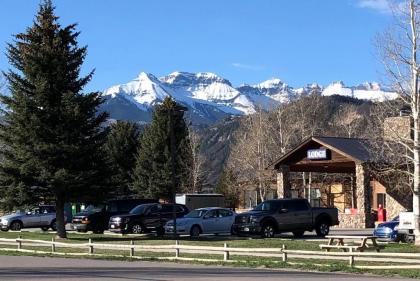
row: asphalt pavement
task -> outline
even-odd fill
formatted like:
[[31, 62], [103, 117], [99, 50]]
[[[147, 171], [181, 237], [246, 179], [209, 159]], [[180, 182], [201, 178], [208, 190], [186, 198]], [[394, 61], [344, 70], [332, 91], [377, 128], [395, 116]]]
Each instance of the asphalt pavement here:
[[356, 275], [336, 273], [325, 273], [305, 272], [286, 270], [250, 269], [216, 266], [192, 265], [180, 264], [164, 262], [159, 263], [155, 262], [145, 262], [137, 261], [133, 262], [61, 258], [51, 258], [20, 256], [0, 256], [0, 280], [58, 280], [62, 281], [73, 280], [110, 280], [114, 281], [123, 280], [137, 280], [158, 281], [181, 280], [195, 280], [204, 281], [217, 280], [264, 281], [309, 280], [314, 281], [337, 280], [344, 281], [348, 280], [369, 281], [404, 280], [406, 279], [377, 277], [362, 275]]

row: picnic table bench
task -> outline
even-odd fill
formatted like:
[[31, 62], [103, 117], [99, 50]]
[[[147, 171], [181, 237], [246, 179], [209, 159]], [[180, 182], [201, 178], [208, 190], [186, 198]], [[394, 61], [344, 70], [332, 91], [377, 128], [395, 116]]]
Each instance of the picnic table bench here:
[[[385, 247], [381, 246], [383, 245], [378, 245], [375, 236], [359, 236], [334, 235], [325, 237], [328, 238], [328, 244], [323, 244], [319, 245], [321, 249], [326, 249], [324, 250], [329, 251], [332, 249], [337, 249], [345, 251], [353, 252], [354, 251], [358, 251], [362, 252], [367, 249], [373, 249], [378, 252]], [[344, 243], [345, 238], [347, 240], [351, 240], [351, 244]], [[368, 244], [368, 242], [369, 241], [372, 243]]]

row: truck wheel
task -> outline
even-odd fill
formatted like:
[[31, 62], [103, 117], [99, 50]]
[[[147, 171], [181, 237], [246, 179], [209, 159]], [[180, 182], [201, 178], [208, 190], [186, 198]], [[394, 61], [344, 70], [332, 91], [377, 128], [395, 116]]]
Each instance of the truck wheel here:
[[405, 242], [406, 243], [414, 243], [415, 239], [413, 235], [408, 234], [404, 234], [401, 239], [401, 241]]
[[267, 223], [263, 225], [261, 232], [261, 236], [264, 238], [273, 238], [275, 234], [275, 230], [273, 225], [271, 223]]
[[300, 238], [304, 236], [304, 231], [296, 231], [294, 232], [293, 233], [294, 237], [296, 238]]
[[141, 234], [143, 231], [143, 227], [139, 224], [134, 224], [131, 229], [132, 233], [135, 234]]
[[18, 221], [13, 221], [10, 226], [10, 230], [16, 231], [20, 231], [21, 230], [23, 226], [22, 222]]
[[57, 225], [56, 220], [54, 220], [52, 221], [50, 226], [53, 231], [57, 231]]
[[44, 226], [40, 228], [42, 229], [40, 230], [44, 231], [48, 231], [49, 230], [49, 226]]
[[190, 236], [193, 238], [198, 238], [201, 232], [201, 230], [199, 226], [195, 225], [191, 228], [190, 232]]
[[325, 221], [321, 221], [317, 223], [316, 227], [315, 231], [316, 230], [317, 235], [321, 237], [325, 237], [329, 233], [330, 229], [329, 223]]

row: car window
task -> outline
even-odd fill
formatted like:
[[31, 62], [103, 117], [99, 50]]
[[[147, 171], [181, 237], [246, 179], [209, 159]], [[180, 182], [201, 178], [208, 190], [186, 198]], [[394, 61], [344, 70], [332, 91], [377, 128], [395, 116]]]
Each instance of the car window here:
[[261, 203], [254, 208], [255, 211], [274, 211], [280, 207], [281, 203], [278, 201], [266, 201], [262, 203]]
[[223, 209], [219, 209], [219, 217], [227, 217], [232, 216], [232, 212], [228, 210]]
[[210, 210], [205, 216], [205, 218], [216, 218], [217, 216], [217, 210]]
[[151, 207], [150, 212], [150, 213], [155, 214], [159, 213], [159, 211], [160, 213], [162, 209], [162, 205], [155, 205]]

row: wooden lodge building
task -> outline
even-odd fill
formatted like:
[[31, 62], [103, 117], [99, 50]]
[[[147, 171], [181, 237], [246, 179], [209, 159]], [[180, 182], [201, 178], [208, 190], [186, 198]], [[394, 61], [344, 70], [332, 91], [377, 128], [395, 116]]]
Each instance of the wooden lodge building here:
[[[335, 207], [339, 209], [340, 228], [361, 228], [372, 227], [377, 217], [375, 212], [380, 204], [387, 210], [387, 218], [392, 218], [402, 211], [410, 208], [411, 197], [406, 194], [392, 194], [386, 190], [393, 188], [386, 186], [374, 177], [370, 169], [372, 161], [369, 145], [366, 140], [353, 138], [325, 137], [318, 137], [314, 136], [307, 139], [272, 164], [268, 168], [276, 174], [276, 180], [271, 183], [268, 198], [277, 198], [297, 197], [308, 198], [312, 206]], [[243, 197], [244, 207], [249, 207], [247, 201], [252, 191], [245, 191]], [[309, 180], [303, 180], [302, 175], [306, 177], [310, 176]]]

